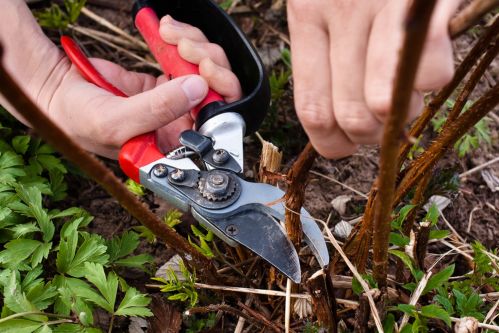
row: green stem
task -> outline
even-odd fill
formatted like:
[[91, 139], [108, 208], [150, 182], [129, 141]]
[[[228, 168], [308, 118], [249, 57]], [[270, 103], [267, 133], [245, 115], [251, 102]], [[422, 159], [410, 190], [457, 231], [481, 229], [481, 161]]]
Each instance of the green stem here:
[[20, 317], [22, 317], [32, 315], [42, 315], [50, 317], [54, 317], [67, 319], [72, 321], [72, 317], [53, 313], [47, 313], [39, 311], [31, 311], [27, 312], [23, 312], [14, 314], [1, 319], [0, 318], [0, 323], [6, 322], [6, 321]]
[[112, 333], [112, 330], [114, 322], [115, 315], [113, 314], [111, 318], [111, 320], [109, 326], [108, 333]]

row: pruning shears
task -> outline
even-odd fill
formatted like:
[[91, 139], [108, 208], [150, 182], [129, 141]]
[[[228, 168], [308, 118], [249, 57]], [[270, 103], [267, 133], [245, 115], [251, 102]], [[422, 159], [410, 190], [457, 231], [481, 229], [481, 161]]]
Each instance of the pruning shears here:
[[[282, 201], [285, 192], [269, 184], [248, 182], [241, 177], [244, 169], [243, 154], [243, 137], [252, 133], [259, 127], [267, 111], [270, 100], [269, 84], [261, 61], [253, 47], [229, 16], [211, 0], [179, 0], [145, 1], [135, 2], [134, 11], [135, 25], [145, 40], [167, 77], [171, 78], [198, 73], [198, 67], [182, 59], [175, 45], [166, 44], [159, 35], [159, 16], [169, 14], [179, 20], [195, 25], [203, 31], [211, 41], [217, 43], [223, 47], [242, 86], [244, 98], [228, 105], [219, 94], [211, 89], [206, 97], [191, 113], [195, 122], [195, 130], [184, 131], [178, 140], [181, 146], [165, 155], [158, 148], [155, 134], [151, 132], [133, 138], [124, 144], [119, 154], [119, 164], [127, 176], [159, 195], [182, 211], [191, 212], [198, 221], [231, 246], [243, 245], [268, 262], [297, 284], [301, 279], [300, 265], [297, 253], [280, 222], [284, 220], [285, 207]], [[127, 96], [103, 78], [91, 64], [73, 40], [64, 35], [60, 41], [68, 56], [87, 80], [119, 96]], [[329, 263], [328, 251], [321, 231], [308, 212], [302, 208], [301, 216], [304, 238], [322, 267]]]

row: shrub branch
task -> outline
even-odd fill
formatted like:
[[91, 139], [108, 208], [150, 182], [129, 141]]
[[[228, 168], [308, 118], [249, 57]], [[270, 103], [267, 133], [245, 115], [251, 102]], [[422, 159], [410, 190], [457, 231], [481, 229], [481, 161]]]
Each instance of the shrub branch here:
[[419, 62], [422, 52], [427, 33], [432, 12], [436, 1], [413, 1], [405, 26], [405, 38], [397, 71], [389, 116], [384, 132], [380, 157], [380, 173], [378, 179], [378, 195], [376, 200], [373, 226], [376, 231], [373, 235], [373, 274], [380, 287], [386, 287], [390, 222], [393, 200], [395, 193], [395, 185], [398, 172], [398, 152], [409, 108], [409, 104]]

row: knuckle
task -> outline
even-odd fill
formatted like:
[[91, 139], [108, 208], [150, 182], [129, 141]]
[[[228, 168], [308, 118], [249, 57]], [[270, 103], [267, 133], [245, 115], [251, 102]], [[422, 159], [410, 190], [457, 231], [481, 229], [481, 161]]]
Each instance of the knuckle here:
[[331, 101], [327, 98], [321, 97], [315, 95], [307, 94], [300, 97], [297, 93], [296, 104], [297, 113], [303, 125], [307, 130], [314, 131], [331, 131], [335, 126], [334, 118], [333, 118]]
[[226, 55], [224, 49], [219, 45], [214, 43], [210, 43], [208, 47], [209, 47], [211, 56], [212, 56], [213, 60], [224, 61], [226, 57]]
[[159, 124], [165, 124], [170, 122], [176, 118], [176, 114], [174, 106], [175, 104], [174, 97], [173, 99], [172, 94], [168, 94], [157, 94], [149, 100], [149, 106], [152, 117], [157, 120]]
[[355, 101], [356, 102], [346, 102], [339, 105], [335, 106], [335, 112], [337, 116], [337, 121], [340, 128], [350, 137], [364, 138], [372, 136], [378, 129], [378, 124], [372, 116], [370, 111], [364, 103]]

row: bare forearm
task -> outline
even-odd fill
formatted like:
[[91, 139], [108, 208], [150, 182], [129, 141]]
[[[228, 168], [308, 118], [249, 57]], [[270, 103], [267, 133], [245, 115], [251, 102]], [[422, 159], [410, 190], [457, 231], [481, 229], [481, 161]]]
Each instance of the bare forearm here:
[[[4, 0], [0, 14], [0, 40], [4, 50], [2, 58], [3, 65], [14, 77], [33, 100], [37, 104], [44, 110], [48, 111], [51, 97], [67, 71], [68, 65], [62, 53], [44, 34], [23, 0]], [[14, 109], [0, 96], [0, 103], [9, 109], [18, 119], [22, 120]]]

